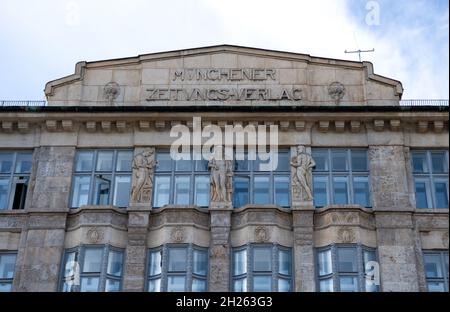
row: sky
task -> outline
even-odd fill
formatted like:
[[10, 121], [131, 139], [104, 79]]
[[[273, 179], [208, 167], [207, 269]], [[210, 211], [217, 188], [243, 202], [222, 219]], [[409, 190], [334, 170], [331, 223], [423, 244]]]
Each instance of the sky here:
[[344, 50], [375, 49], [374, 53], [362, 53], [362, 60], [373, 62], [375, 73], [399, 80], [403, 83], [404, 90], [403, 99], [449, 99], [449, 4], [447, 0], [281, 0], [25, 0], [0, 0], [0, 100], [45, 100], [44, 90], [45, 82], [74, 73], [75, 63], [82, 60], [91, 61], [132, 56], [149, 53], [221, 44], [229, 44], [309, 54], [315, 56], [343, 59], [358, 60], [358, 54], [345, 54]]

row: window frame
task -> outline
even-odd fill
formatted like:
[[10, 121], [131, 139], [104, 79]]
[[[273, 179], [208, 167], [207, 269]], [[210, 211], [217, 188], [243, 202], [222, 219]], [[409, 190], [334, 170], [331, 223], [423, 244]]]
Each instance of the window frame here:
[[[366, 273], [364, 261], [364, 252], [366, 251], [375, 253], [375, 261], [379, 262], [378, 248], [367, 247], [361, 244], [344, 244], [340, 243], [338, 244], [332, 244], [327, 246], [315, 248], [314, 252], [316, 276], [316, 291], [320, 293], [320, 281], [323, 280], [331, 279], [333, 283], [333, 292], [341, 292], [340, 287], [340, 277], [356, 277], [358, 283], [356, 292], [368, 292], [366, 288]], [[356, 252], [356, 260], [357, 272], [340, 272], [339, 269], [338, 249], [354, 249]], [[319, 254], [326, 251], [331, 251], [331, 273], [321, 276], [320, 275]], [[380, 281], [380, 285], [377, 285], [377, 292], [381, 292], [382, 286]]]
[[[111, 279], [120, 282], [118, 292], [122, 291], [125, 265], [125, 255], [126, 257], [125, 249], [112, 246], [108, 244], [106, 245], [97, 244], [87, 245], [84, 244], [76, 247], [65, 249], [63, 253], [62, 264], [60, 270], [59, 286], [58, 288], [60, 292], [63, 292], [65, 281], [64, 273], [68, 255], [71, 253], [75, 252], [75, 261], [79, 264], [80, 284], [73, 286], [72, 290], [67, 292], [81, 292], [81, 283], [83, 278], [90, 277], [99, 277], [99, 283], [96, 292], [106, 292], [106, 283], [108, 279]], [[100, 272], [83, 272], [83, 269], [86, 251], [90, 249], [102, 249], [102, 255], [100, 265]], [[108, 269], [109, 251], [113, 251], [122, 253], [122, 269], [120, 278], [116, 276], [108, 274], [107, 269]]]
[[[171, 243], [148, 249], [145, 273], [145, 291], [149, 292], [150, 281], [160, 279], [160, 288], [157, 292], [168, 292], [168, 281], [170, 276], [183, 276], [185, 279], [185, 283], [183, 292], [192, 292], [193, 279], [199, 279], [205, 281], [205, 293], [209, 290], [209, 247], [203, 247], [189, 243]], [[186, 265], [186, 271], [177, 271], [169, 272], [169, 251], [172, 247], [173, 249], [180, 248], [185, 249], [187, 254]], [[206, 253], [206, 273], [204, 276], [194, 273], [194, 251], [200, 251]], [[162, 251], [161, 256], [161, 272], [158, 274], [150, 275], [151, 255], [153, 253]]]
[[[416, 209], [449, 209], [448, 205], [450, 200], [449, 195], [449, 150], [434, 150], [432, 149], [428, 150], [414, 149], [410, 151], [411, 156], [410, 159], [411, 172], [413, 177], [413, 181], [415, 204]], [[443, 183], [446, 185], [447, 197], [447, 207], [437, 207], [436, 183]], [[440, 173], [433, 173], [432, 154], [435, 153], [440, 153], [444, 153], [444, 172]], [[427, 207], [418, 207], [417, 200], [416, 183], [425, 183], [425, 188], [427, 203]], [[416, 172], [414, 169], [414, 154], [425, 154], [425, 158], [428, 172]]]
[[[422, 253], [423, 253], [424, 273], [425, 278], [426, 282], [427, 291], [430, 292], [428, 285], [429, 282], [442, 282], [444, 285], [444, 292], [448, 292], [449, 290], [449, 271], [447, 267], [445, 265], [445, 258], [446, 256], [448, 260], [449, 254], [448, 250], [423, 250]], [[431, 278], [427, 277], [426, 267], [426, 263], [425, 256], [427, 255], [439, 255], [440, 262], [442, 273], [443, 271], [443, 277], [441, 277]]]
[[[1, 150], [0, 154], [12, 154], [12, 158], [11, 169], [9, 173], [0, 173], [0, 179], [8, 179], [6, 198], [6, 202], [5, 209], [0, 209], [0, 211], [13, 210], [21, 210], [25, 209], [28, 195], [30, 181], [33, 168], [33, 164], [34, 150]], [[19, 154], [27, 154], [31, 155], [31, 164], [29, 172], [16, 173], [16, 168]], [[27, 189], [24, 197], [22, 207], [24, 208], [18, 209], [13, 209], [15, 191], [18, 184], [22, 184], [26, 185]]]
[[[314, 168], [312, 173], [313, 177], [313, 196], [314, 194], [314, 187], [315, 179], [319, 178], [323, 179], [326, 185], [326, 197], [327, 202], [325, 206], [317, 206], [315, 200], [313, 205], [317, 208], [322, 208], [331, 205], [359, 205], [365, 208], [373, 208], [373, 201], [371, 179], [369, 157], [367, 148], [324, 148], [320, 147], [318, 148], [312, 148], [311, 153], [314, 158], [314, 152], [326, 152], [326, 159], [328, 166], [328, 170], [318, 170]], [[368, 202], [368, 206], [362, 206], [355, 202], [355, 178], [359, 178], [357, 177], [367, 178], [368, 191], [369, 197]], [[347, 187], [347, 203], [343, 204], [336, 204], [335, 193], [335, 178], [345, 178]], [[366, 156], [366, 162], [367, 166], [365, 171], [359, 171], [353, 170], [352, 152], [364, 152]], [[333, 169], [333, 152], [345, 152], [347, 166], [347, 170], [335, 171]]]
[[[88, 205], [103, 205], [94, 203], [96, 177], [101, 176], [110, 176], [110, 192], [108, 196], [108, 205], [115, 206], [121, 208], [125, 208], [129, 206], [132, 184], [133, 171], [132, 167], [133, 157], [133, 149], [126, 149], [102, 148], [100, 149], [77, 149], [75, 154], [72, 173], [69, 207], [72, 209], [78, 209], [83, 206]], [[130, 194], [128, 194], [128, 204], [125, 206], [119, 206], [114, 204], [114, 200], [117, 192], [115, 185], [117, 177], [125, 177], [130, 177]], [[82, 205], [76, 206], [73, 205], [75, 189], [75, 181], [77, 177], [90, 177], [87, 203]], [[79, 152], [93, 152], [92, 167], [90, 171], [76, 171], [77, 157]], [[111, 171], [98, 171], [96, 169], [99, 152], [112, 152], [113, 154], [111, 167]], [[119, 152], [130, 152], [132, 156], [130, 167], [130, 171], [118, 171], [117, 166], [118, 156]]]
[[[285, 280], [289, 278], [290, 292], [294, 292], [295, 287], [294, 264], [294, 257], [293, 248], [284, 246], [274, 243], [273, 244], [267, 243], [250, 243], [248, 244], [231, 248], [230, 257], [230, 291], [235, 293], [234, 282], [246, 278], [246, 285], [247, 289], [242, 292], [254, 292], [254, 276], [268, 276], [270, 273], [271, 279], [271, 292], [279, 292], [279, 280], [281, 279]], [[270, 249], [271, 255], [271, 271], [255, 271], [253, 266], [254, 256], [254, 249]], [[235, 275], [234, 272], [235, 267], [234, 258], [235, 253], [246, 250], [246, 272], [241, 274]], [[290, 256], [290, 275], [281, 274], [279, 270], [280, 264], [279, 259], [280, 251], [289, 252]]]
[[10, 278], [1, 278], [0, 276], [0, 284], [7, 284], [11, 285], [10, 293], [12, 290], [13, 292], [13, 286], [14, 280], [16, 273], [16, 269], [18, 252], [17, 251], [7, 250], [0, 250], [0, 257], [4, 256], [5, 255], [13, 255], [15, 256], [14, 265], [13, 276]]

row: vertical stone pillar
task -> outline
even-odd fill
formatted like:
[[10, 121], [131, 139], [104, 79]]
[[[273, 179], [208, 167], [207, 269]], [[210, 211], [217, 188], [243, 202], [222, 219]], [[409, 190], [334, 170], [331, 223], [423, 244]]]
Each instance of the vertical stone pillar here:
[[28, 220], [21, 237], [16, 267], [17, 269], [14, 290], [35, 292], [40, 291], [56, 291], [58, 287], [58, 281], [62, 256], [64, 248], [65, 229], [72, 174], [72, 170], [75, 151], [74, 147], [55, 147], [43, 147], [36, 149], [33, 166], [35, 170], [35, 182], [31, 186], [31, 191], [27, 194], [31, 197], [27, 199]]
[[[310, 166], [315, 164], [310, 156], [311, 150], [308, 146], [291, 147], [291, 183], [292, 187], [291, 191], [292, 205], [294, 245], [293, 251], [294, 257], [294, 267], [295, 291], [300, 292], [312, 292], [316, 291], [315, 278], [314, 245], [314, 207], [312, 199], [308, 197], [308, 192], [305, 191], [304, 186], [299, 180], [298, 174], [302, 174], [302, 170], [298, 171], [298, 165], [304, 166], [305, 169], [309, 167], [309, 172], [306, 173], [306, 182], [312, 190], [312, 177], [307, 176], [312, 169]], [[298, 158], [301, 153], [307, 154], [301, 159]]]
[[377, 229], [378, 255], [380, 263], [381, 285], [383, 291], [419, 291], [415, 248], [414, 229], [412, 216], [413, 210], [408, 189], [407, 170], [403, 146], [369, 146], [371, 180], [375, 220]]
[[154, 169], [156, 165], [155, 156], [155, 149], [151, 147], [145, 148], [136, 148], [134, 153], [133, 166], [132, 187], [130, 204], [127, 210], [128, 214], [128, 242], [125, 254], [125, 264], [123, 286], [123, 291], [144, 291], [145, 279], [145, 273], [147, 246], [147, 237], [149, 224], [149, 220], [152, 207], [151, 201], [153, 185]]

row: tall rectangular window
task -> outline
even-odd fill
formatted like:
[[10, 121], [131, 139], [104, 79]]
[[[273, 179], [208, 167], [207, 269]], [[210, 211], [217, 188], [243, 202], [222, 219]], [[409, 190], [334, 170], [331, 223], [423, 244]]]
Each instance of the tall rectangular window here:
[[207, 292], [208, 256], [207, 249], [191, 245], [165, 245], [161, 247], [149, 250], [147, 289], [150, 292], [158, 292], [162, 291], [175, 292], [183, 292], [187, 291], [198, 292]]
[[312, 156], [316, 163], [313, 173], [313, 189], [314, 203], [316, 207], [323, 207], [332, 204], [356, 204], [365, 207], [371, 207], [371, 202], [367, 150], [359, 149], [323, 149], [320, 148], [312, 150]]
[[158, 162], [155, 171], [155, 178], [153, 200], [153, 207], [158, 208], [168, 205], [193, 205], [201, 207], [205, 207], [209, 206], [210, 188], [210, 175], [208, 169], [208, 161], [203, 159], [199, 160], [194, 160], [193, 154], [186, 155], [190, 160], [184, 159], [176, 160], [172, 159], [169, 151], [157, 151], [156, 158]]
[[129, 150], [78, 150], [76, 154], [72, 187], [71, 208], [77, 208], [86, 205], [112, 205], [123, 208], [128, 206], [131, 189], [131, 180], [133, 151]]
[[0, 151], [0, 210], [5, 210], [10, 209], [14, 210], [19, 209], [24, 209], [28, 187], [32, 164], [32, 151]]
[[380, 270], [374, 270], [374, 266], [378, 266], [377, 262], [376, 251], [373, 249], [358, 245], [333, 245], [325, 248], [319, 248], [316, 252], [318, 281], [317, 287], [319, 292], [332, 292], [336, 291], [345, 292], [374, 292], [379, 291], [380, 285], [376, 284], [380, 277], [373, 276]]
[[14, 277], [16, 260], [16, 253], [10, 252], [0, 252], [0, 292], [10, 292], [12, 289], [12, 285]]
[[290, 207], [290, 175], [289, 154], [289, 150], [280, 150], [276, 156], [278, 157], [278, 166], [272, 170], [267, 170], [260, 164], [268, 164], [268, 161], [262, 161], [257, 158], [252, 160], [248, 153], [243, 154], [244, 159], [240, 159], [236, 151], [234, 170], [234, 187], [233, 204], [235, 208], [239, 208], [248, 204], [274, 204], [283, 207]]
[[427, 283], [427, 287], [429, 292], [449, 292], [449, 256], [448, 251], [424, 251], [424, 260], [425, 272]]
[[63, 261], [60, 286], [60, 291], [65, 292], [99, 292], [103, 291], [110, 292], [117, 292], [121, 290], [123, 270], [124, 254], [123, 250], [107, 246], [80, 246], [80, 247], [72, 249], [66, 251]]
[[255, 244], [243, 247], [235, 248], [232, 254], [232, 291], [239, 292], [253, 291], [256, 292], [269, 292], [273, 291], [286, 292], [292, 291], [292, 258], [291, 249], [277, 245]]
[[414, 177], [414, 182], [416, 202], [416, 208], [447, 208], [448, 210], [449, 192], [448, 166], [449, 158], [448, 151], [411, 151], [411, 165]]

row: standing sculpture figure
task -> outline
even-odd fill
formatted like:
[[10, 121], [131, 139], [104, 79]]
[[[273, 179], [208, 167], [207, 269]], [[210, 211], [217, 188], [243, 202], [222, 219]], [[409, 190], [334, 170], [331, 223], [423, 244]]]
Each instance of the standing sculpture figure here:
[[299, 183], [300, 188], [303, 189], [302, 196], [302, 200], [309, 201], [313, 200], [312, 190], [311, 185], [312, 187], [312, 168], [316, 165], [311, 155], [306, 153], [303, 147], [299, 147], [297, 156], [293, 157], [291, 161], [291, 166], [295, 167], [295, 175]]
[[134, 181], [131, 193], [131, 202], [140, 202], [144, 201], [144, 189], [149, 189], [151, 194], [151, 189], [153, 186], [152, 176], [151, 172], [152, 172], [157, 163], [151, 156], [155, 153], [151, 150], [145, 151], [136, 155], [134, 158], [132, 166], [134, 174]]
[[211, 201], [215, 201], [220, 202], [224, 201], [225, 198], [226, 184], [225, 170], [223, 161], [218, 161], [212, 157], [208, 164], [208, 168], [211, 170]]

